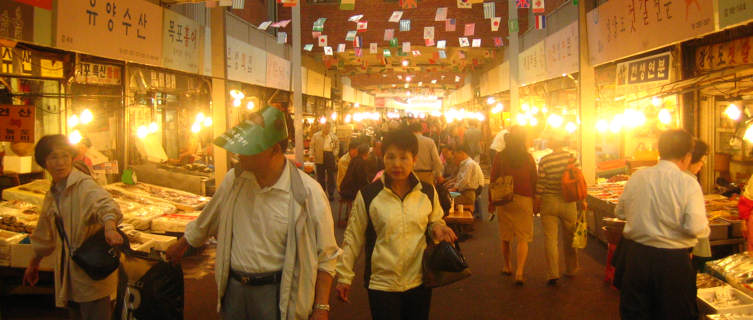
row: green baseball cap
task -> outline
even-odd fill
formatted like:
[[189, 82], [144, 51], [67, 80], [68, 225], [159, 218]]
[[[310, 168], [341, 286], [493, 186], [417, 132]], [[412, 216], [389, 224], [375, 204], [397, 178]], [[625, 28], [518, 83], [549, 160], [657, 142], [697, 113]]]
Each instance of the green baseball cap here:
[[230, 152], [242, 155], [256, 155], [272, 147], [284, 139], [288, 139], [288, 132], [284, 114], [282, 111], [274, 107], [269, 106], [260, 112], [253, 114], [250, 120], [246, 120], [215, 139], [214, 144]]

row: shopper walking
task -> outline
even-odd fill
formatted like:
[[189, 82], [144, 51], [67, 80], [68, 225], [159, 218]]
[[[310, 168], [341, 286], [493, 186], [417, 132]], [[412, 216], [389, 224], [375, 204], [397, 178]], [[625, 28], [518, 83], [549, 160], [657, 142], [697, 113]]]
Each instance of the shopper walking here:
[[330, 287], [340, 251], [335, 240], [332, 216], [328, 200], [319, 184], [286, 160], [283, 152], [286, 148], [287, 134], [281, 111], [273, 107], [268, 107], [250, 121], [243, 122], [215, 140], [216, 145], [239, 155], [240, 164], [228, 172], [214, 196], [198, 218], [187, 225], [184, 236], [166, 251], [170, 261], [179, 262], [188, 247], [201, 247], [211, 235], [217, 238], [217, 253], [215, 270], [218, 293], [217, 306], [224, 319], [328, 319]]
[[528, 252], [528, 243], [533, 240], [533, 197], [538, 175], [535, 162], [531, 154], [527, 152], [525, 131], [519, 127], [514, 127], [511, 133], [506, 136], [506, 148], [496, 156], [493, 162], [490, 181], [496, 181], [498, 177], [513, 176], [513, 201], [505, 204], [501, 204], [490, 202], [489, 211], [493, 213], [496, 207], [500, 233], [501, 246], [503, 255], [503, 266], [502, 273], [506, 275], [512, 275], [512, 263], [510, 258], [511, 244], [514, 238], [517, 242], [516, 249], [516, 259], [515, 282], [521, 286], [524, 282], [524, 270]]
[[637, 171], [628, 181], [615, 211], [617, 217], [626, 220], [623, 237], [618, 249], [615, 285], [621, 290], [620, 311], [622, 319], [698, 319], [696, 276], [690, 260], [690, 249], [696, 245], [697, 239], [710, 235], [702, 190], [698, 182], [685, 172], [690, 166], [693, 148], [693, 138], [685, 130], [670, 130], [660, 134], [658, 146], [661, 159], [657, 165]]
[[387, 133], [383, 141], [385, 172], [381, 179], [363, 188], [357, 195], [344, 237], [343, 244], [344, 252], [337, 266], [338, 282], [336, 289], [339, 298], [348, 303], [352, 280], [355, 276], [354, 265], [364, 247], [366, 252], [366, 268], [364, 277], [368, 293], [372, 318], [376, 320], [414, 320], [429, 319], [431, 289], [422, 285], [422, 257], [426, 244], [426, 234], [429, 229], [432, 240], [453, 242], [458, 238], [442, 219], [443, 213], [436, 192], [431, 185], [421, 182], [412, 171], [419, 148], [417, 137], [411, 132], [404, 129]]
[[410, 125], [410, 129], [416, 136], [418, 143], [418, 152], [416, 155], [416, 161], [414, 171], [415, 173], [421, 181], [434, 185], [435, 181], [441, 182], [443, 181], [442, 174], [443, 167], [437, 150], [437, 146], [432, 139], [424, 136], [421, 133], [423, 128], [421, 123], [417, 122]]
[[[104, 229], [105, 239], [110, 246], [120, 246], [124, 240], [116, 228], [122, 217], [119, 207], [105, 190], [96, 183], [92, 177], [73, 168], [73, 158], [79, 153], [69, 143], [65, 135], [49, 135], [41, 138], [35, 148], [35, 161], [53, 177], [52, 189], [45, 196], [37, 226], [30, 238], [35, 253], [24, 274], [23, 283], [32, 286], [37, 285], [39, 265], [43, 257], [50, 255], [58, 248], [62, 251], [55, 261], [55, 301], [57, 307], [68, 307], [72, 319], [89, 319], [93, 320], [110, 319], [113, 311], [112, 301], [115, 297], [117, 286], [117, 273], [113, 272], [106, 279], [94, 280], [77, 264], [72, 262], [71, 254], [89, 238]], [[63, 229], [64, 235], [57, 231]]]
[[477, 162], [481, 161], [480, 160], [479, 156], [481, 152], [481, 142], [483, 137], [482, 132], [477, 121], [472, 119], [469, 123], [469, 127], [465, 134], [465, 142], [468, 146], [470, 151], [469, 156]]
[[322, 125], [322, 129], [314, 134], [311, 140], [311, 152], [314, 156], [314, 160], [316, 168], [317, 180], [328, 195], [330, 200], [334, 198], [334, 193], [336, 185], [336, 173], [337, 167], [336, 162], [336, 158], [339, 153], [339, 142], [337, 136], [331, 132], [331, 126], [328, 122]]
[[508, 132], [508, 130], [503, 128], [494, 137], [489, 149], [489, 160], [493, 163], [497, 153], [503, 151], [505, 148], [505, 136]]
[[561, 233], [566, 266], [564, 274], [568, 276], [574, 276], [578, 269], [577, 251], [572, 245], [578, 209], [576, 202], [566, 202], [562, 196], [562, 177], [569, 163], [578, 163], [570, 152], [563, 150], [569, 144], [566, 136], [555, 136], [549, 141], [553, 152], [541, 158], [539, 165], [539, 176], [536, 186], [535, 208], [540, 208], [542, 225], [545, 236], [545, 246], [548, 269], [547, 276], [549, 285], [556, 285], [561, 273], [559, 263], [559, 243], [558, 239], [560, 224], [565, 232]]
[[343, 155], [338, 161], [337, 172], [337, 191], [341, 193], [341, 186], [344, 179], [350, 163], [353, 159], [357, 157], [358, 155], [359, 142], [353, 139], [349, 144], [348, 148], [348, 152]]
[[362, 143], [357, 150], [357, 156], [351, 160], [344, 178], [342, 182], [340, 194], [343, 199], [350, 201], [354, 200], [359, 190], [371, 183], [377, 171], [376, 168], [376, 163], [373, 161], [369, 161], [370, 154], [368, 145]]

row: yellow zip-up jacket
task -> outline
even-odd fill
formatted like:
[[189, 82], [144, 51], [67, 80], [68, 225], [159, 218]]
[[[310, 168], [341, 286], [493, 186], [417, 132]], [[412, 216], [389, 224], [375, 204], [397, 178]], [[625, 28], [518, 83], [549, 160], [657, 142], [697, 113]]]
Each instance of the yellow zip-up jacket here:
[[373, 199], [370, 204], [368, 216], [362, 192], [375, 185], [369, 185], [357, 194], [346, 229], [342, 246], [344, 251], [338, 263], [337, 270], [338, 282], [350, 285], [354, 276], [354, 264], [367, 242], [367, 231], [370, 218], [376, 236], [370, 261], [366, 261], [368, 269], [371, 273], [366, 275], [368, 289], [391, 292], [403, 292], [422, 285], [422, 262], [423, 252], [426, 247], [426, 229], [434, 224], [445, 224], [442, 210], [435, 190], [433, 199], [429, 199], [415, 175], [411, 174], [412, 189], [402, 200], [392, 191], [387, 177], [383, 176], [381, 182], [384, 186]]

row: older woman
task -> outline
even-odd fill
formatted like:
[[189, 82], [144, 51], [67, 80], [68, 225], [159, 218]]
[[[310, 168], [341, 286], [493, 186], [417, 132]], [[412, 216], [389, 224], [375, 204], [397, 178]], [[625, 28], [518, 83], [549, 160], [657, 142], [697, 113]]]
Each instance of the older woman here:
[[422, 254], [426, 246], [426, 230], [431, 230], [432, 240], [454, 242], [457, 238], [451, 229], [442, 221], [443, 214], [437, 194], [431, 185], [421, 183], [413, 171], [418, 151], [418, 140], [414, 134], [404, 129], [386, 133], [383, 143], [385, 171], [381, 179], [365, 187], [357, 194], [342, 244], [344, 251], [337, 268], [338, 282], [336, 289], [340, 299], [347, 302], [354, 273], [354, 265], [362, 249], [366, 246], [366, 272], [365, 276], [372, 316], [374, 320], [415, 319], [429, 319], [431, 289], [422, 285]]
[[[107, 191], [102, 188], [89, 176], [73, 168], [73, 159], [77, 153], [64, 135], [49, 135], [41, 138], [35, 148], [35, 161], [52, 176], [53, 184], [51, 189], [45, 196], [37, 227], [30, 237], [34, 252], [34, 256], [24, 274], [23, 283], [33, 286], [37, 283], [39, 264], [42, 258], [51, 254], [59, 247], [61, 252], [56, 258], [55, 269], [55, 298], [57, 307], [68, 307], [72, 319], [110, 319], [112, 312], [112, 300], [115, 296], [117, 285], [117, 272], [102, 280], [92, 280], [71, 258], [70, 253], [83, 244], [85, 240], [104, 228], [107, 242], [113, 247], [122, 244], [123, 240], [116, 227], [122, 216], [119, 208]], [[57, 230], [56, 223], [60, 224], [67, 235], [69, 244], [65, 244]]]

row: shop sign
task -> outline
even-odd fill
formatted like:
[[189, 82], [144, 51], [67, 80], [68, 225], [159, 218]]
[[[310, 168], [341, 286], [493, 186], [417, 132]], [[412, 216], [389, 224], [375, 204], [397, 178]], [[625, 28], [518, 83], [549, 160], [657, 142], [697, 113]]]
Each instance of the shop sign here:
[[163, 31], [163, 66], [167, 68], [174, 69], [190, 73], [199, 73], [200, 57], [202, 46], [202, 42], [200, 29], [200, 25], [193, 20], [170, 10], [164, 10]]
[[696, 71], [701, 72], [706, 72], [727, 67], [742, 65], [753, 63], [753, 52], [750, 51], [753, 44], [753, 37], [748, 37], [721, 43], [704, 46], [697, 48], [695, 54], [695, 63]]
[[519, 54], [519, 68], [520, 82], [523, 84], [529, 84], [543, 80], [545, 80], [547, 76], [547, 65], [546, 47], [543, 40], [524, 51]]
[[108, 58], [135, 62], [152, 65], [160, 65], [162, 61], [162, 8], [149, 2], [141, 0], [108, 0], [66, 0], [58, 6], [57, 21], [56, 47], [67, 50], [83, 52]]
[[267, 53], [263, 50], [255, 47], [243, 41], [227, 36], [226, 46], [227, 48], [227, 55], [226, 59], [227, 67], [227, 78], [231, 80], [262, 86], [266, 86], [267, 64]]
[[0, 1], [0, 37], [46, 45], [51, 45], [52, 41], [51, 31], [52, 27], [52, 23], [51, 0], [29, 0], [23, 1], [19, 0], [15, 1], [5, 0], [7, 1]]
[[0, 135], [0, 141], [15, 142], [23, 142], [32, 143], [34, 142], [35, 110], [35, 106], [19, 105], [0, 105]]
[[749, 0], [717, 0], [718, 4], [719, 25], [720, 29], [726, 28], [726, 27], [740, 23], [753, 19], [753, 3]]
[[85, 62], [81, 62], [76, 66], [75, 81], [84, 84], [109, 85], [121, 85], [122, 71], [121, 66]]
[[290, 91], [290, 80], [291, 66], [290, 61], [273, 54], [267, 54], [267, 78], [266, 87], [273, 88]]
[[616, 81], [617, 85], [630, 85], [670, 80], [671, 60], [671, 53], [668, 52], [656, 55], [623, 63], [617, 64]]
[[39, 77], [50, 78], [63, 78], [64, 72], [64, 66], [62, 61], [47, 58], [37, 51], [28, 49], [0, 46], [0, 74], [6, 75]]
[[211, 30], [209, 26], [204, 28], [203, 38], [204, 42], [202, 59], [203, 65], [203, 75], [208, 76], [212, 76], [212, 51], [211, 34]]
[[149, 70], [148, 72], [149, 76], [147, 80], [151, 88], [161, 90], [172, 91], [178, 88], [177, 84], [176, 75], [172, 73], [161, 72], [159, 71]]
[[619, 1], [609, 1], [588, 13], [587, 18], [590, 58], [592, 64], [597, 65], [610, 61], [619, 59], [712, 32], [715, 30], [713, 1], [707, 0], [688, 0], [684, 1], [672, 0], [621, 0]]
[[545, 39], [548, 74], [550, 78], [558, 77], [564, 74], [578, 72], [579, 68], [579, 39], [577, 22], [575, 22], [549, 36]]

